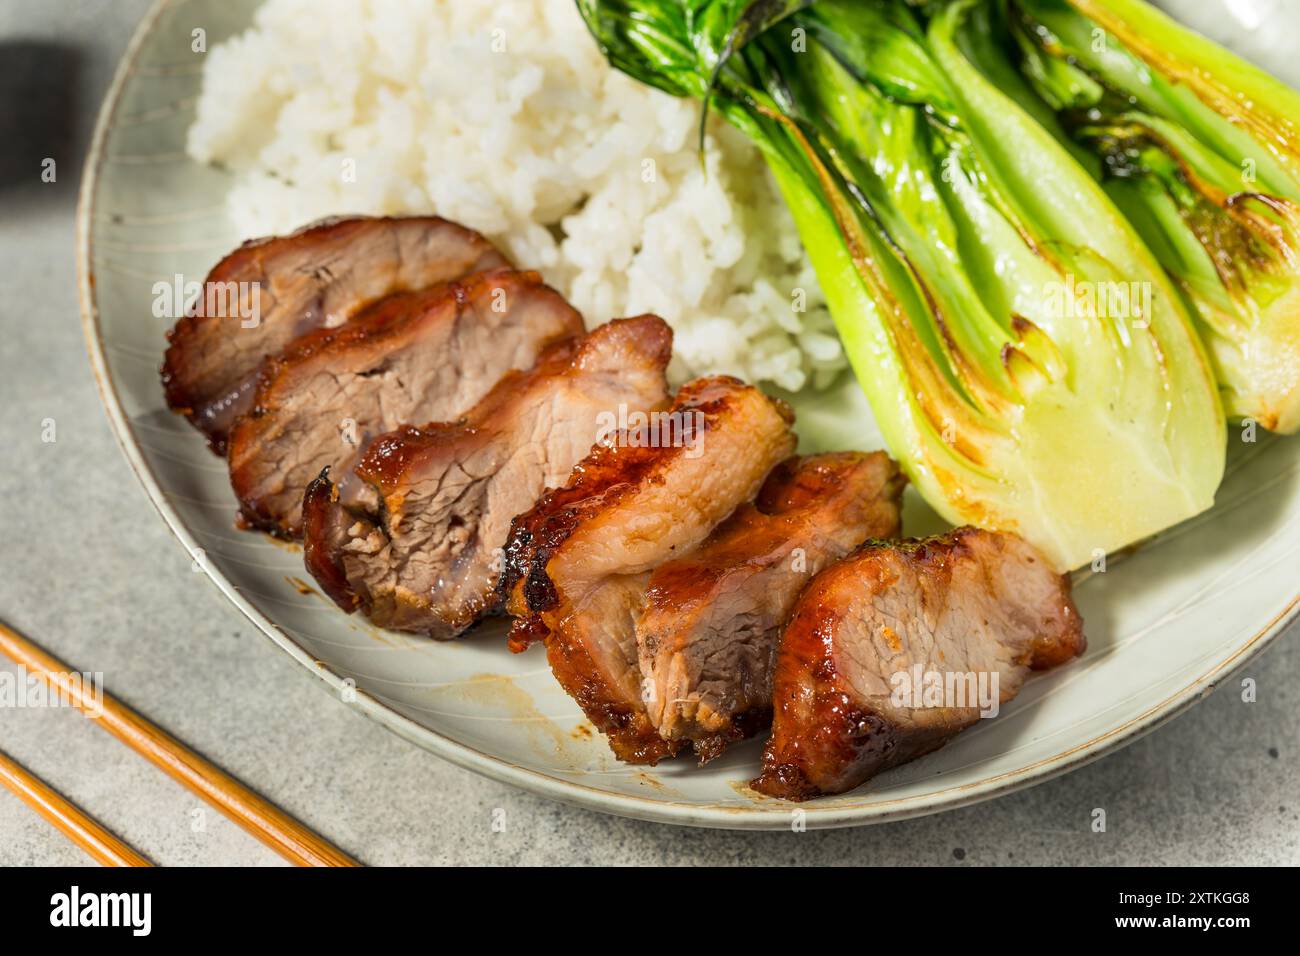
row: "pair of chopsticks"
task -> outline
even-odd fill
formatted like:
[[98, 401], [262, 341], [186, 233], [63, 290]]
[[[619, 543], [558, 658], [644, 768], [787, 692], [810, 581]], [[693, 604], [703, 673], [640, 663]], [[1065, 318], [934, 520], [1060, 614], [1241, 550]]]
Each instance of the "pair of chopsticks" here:
[[[105, 692], [93, 699], [80, 681], [70, 681], [70, 668], [0, 621], [0, 653], [20, 665], [77, 708], [95, 714], [95, 722], [291, 862], [303, 866], [360, 866], [358, 862], [157, 726]], [[152, 863], [11, 758], [0, 752], [0, 782], [101, 864], [112, 866], [148, 866]]]

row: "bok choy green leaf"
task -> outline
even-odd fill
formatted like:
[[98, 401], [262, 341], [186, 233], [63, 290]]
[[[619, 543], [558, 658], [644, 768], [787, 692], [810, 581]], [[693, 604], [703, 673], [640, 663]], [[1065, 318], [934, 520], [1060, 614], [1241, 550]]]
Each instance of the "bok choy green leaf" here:
[[1019, 533], [1042, 549], [1060, 569], [1076, 567], [1209, 508], [1223, 471], [1226, 435], [1217, 387], [1185, 305], [1154, 257], [1091, 176], [1056, 139], [977, 70], [960, 43], [959, 29], [976, 0], [932, 4], [929, 18], [902, 0], [579, 0], [579, 7], [604, 53], [617, 68], [670, 93], [699, 98], [747, 134], [763, 152], [789, 204], [853, 365], [891, 450], [929, 503], [949, 520]]

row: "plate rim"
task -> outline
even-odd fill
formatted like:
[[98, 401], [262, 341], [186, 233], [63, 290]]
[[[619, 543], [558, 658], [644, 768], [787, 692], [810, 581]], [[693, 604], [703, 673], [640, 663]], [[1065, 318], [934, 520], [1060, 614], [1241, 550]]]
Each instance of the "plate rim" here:
[[[766, 807], [671, 800], [611, 793], [534, 770], [458, 742], [405, 716], [361, 688], [349, 688], [357, 708], [369, 718], [412, 743], [460, 767], [567, 804], [646, 821], [713, 828], [756, 830], [790, 830], [792, 810], [803, 810], [802, 822], [809, 829], [857, 826], [906, 819], [964, 807], [1050, 780], [1113, 752], [1169, 722], [1209, 694], [1221, 680], [1253, 658], [1300, 615], [1299, 592], [1286, 607], [1227, 658], [1124, 724], [1026, 766], [912, 797], [828, 807], [774, 800]], [[90, 147], [82, 171], [75, 225], [77, 283], [82, 329], [99, 398], [120, 451], [160, 517], [191, 557], [199, 547], [180, 515], [173, 509], [141, 451], [123, 408], [105, 354], [91, 260], [91, 231], [105, 144], [127, 82], [136, 74], [138, 57], [162, 13], [178, 0], [155, 0], [135, 30], [99, 108]], [[245, 598], [211, 562], [200, 565], [216, 588], [268, 639], [315, 676], [339, 703], [346, 705], [344, 678], [297, 643], [257, 606]]]

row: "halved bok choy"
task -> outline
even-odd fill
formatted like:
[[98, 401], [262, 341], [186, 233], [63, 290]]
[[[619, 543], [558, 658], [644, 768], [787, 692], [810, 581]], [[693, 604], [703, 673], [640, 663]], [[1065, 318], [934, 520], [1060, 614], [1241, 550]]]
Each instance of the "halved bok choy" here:
[[1300, 95], [1234, 55], [1181, 26], [1141, 0], [990, 0], [970, 17], [963, 44], [984, 71], [1030, 110], [1046, 110], [1045, 122], [1073, 148], [1142, 235], [1191, 303], [1220, 381], [1228, 414], [1286, 434], [1300, 430]]
[[1137, 541], [1209, 507], [1223, 472], [1226, 430], [1214, 378], [1185, 306], [1154, 257], [1093, 179], [1044, 128], [1002, 93], [968, 60], [954, 33], [972, 0], [937, 5], [928, 20], [902, 0], [816, 2], [790, 0], [579, 0], [579, 7], [604, 53], [617, 68], [670, 93], [699, 98], [751, 137], [764, 153], [798, 225], [854, 368], [888, 444], [928, 502], [949, 521], [1020, 533], [1065, 570]]

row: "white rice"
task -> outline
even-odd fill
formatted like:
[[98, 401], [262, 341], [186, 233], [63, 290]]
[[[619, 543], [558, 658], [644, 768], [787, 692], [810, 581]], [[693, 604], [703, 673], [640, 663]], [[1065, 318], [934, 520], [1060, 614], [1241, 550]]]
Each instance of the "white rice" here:
[[654, 311], [675, 327], [674, 380], [720, 371], [794, 390], [825, 385], [847, 364], [791, 219], [755, 148], [719, 119], [710, 120], [703, 169], [695, 144], [699, 106], [638, 84], [607, 66], [569, 0], [270, 0], [258, 12], [254, 28], [210, 50], [188, 152], [197, 160], [223, 164], [237, 176], [227, 205], [236, 228], [247, 237], [285, 232], [325, 215], [435, 213], [483, 231], [521, 266], [539, 269], [594, 325], [613, 317]]

